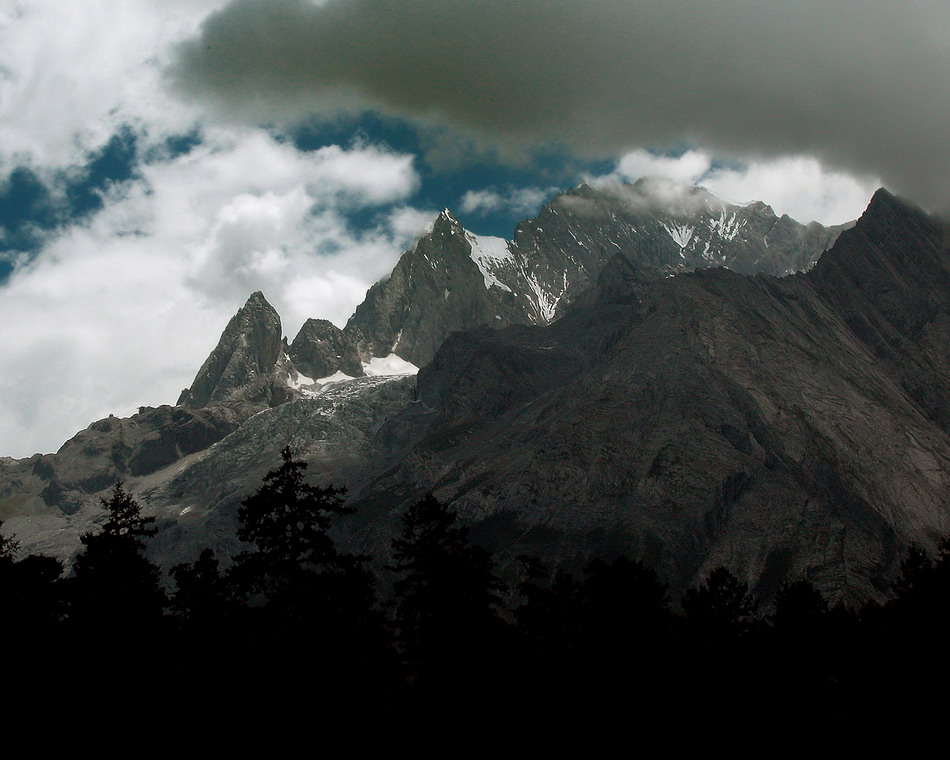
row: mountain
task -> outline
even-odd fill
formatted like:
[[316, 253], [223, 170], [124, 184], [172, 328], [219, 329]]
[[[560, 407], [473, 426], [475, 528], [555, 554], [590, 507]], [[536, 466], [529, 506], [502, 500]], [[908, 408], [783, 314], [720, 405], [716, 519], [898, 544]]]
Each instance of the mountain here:
[[371, 505], [393, 492], [410, 501], [430, 490], [462, 512], [480, 537], [508, 559], [528, 552], [558, 563], [571, 556], [626, 551], [646, 560], [677, 588], [684, 588], [720, 563], [737, 570], [767, 598], [783, 578], [807, 576], [826, 592], [854, 601], [878, 596], [892, 579], [897, 561], [910, 542], [928, 543], [950, 531], [950, 447], [946, 417], [950, 304], [950, 269], [942, 225], [881, 190], [855, 228], [847, 232], [809, 273], [781, 278], [711, 269], [667, 277], [617, 256], [591, 297], [552, 325], [452, 335], [418, 376], [419, 407], [389, 422], [392, 429], [407, 431], [386, 471], [359, 497]]
[[636, 183], [594, 188], [585, 184], [555, 197], [535, 218], [518, 224], [513, 240], [479, 236], [465, 230], [447, 209], [437, 218], [431, 231], [402, 257], [389, 278], [373, 286], [343, 331], [364, 359], [395, 354], [420, 367], [430, 361], [443, 341], [453, 332], [483, 325], [499, 328], [514, 324], [548, 324], [562, 314], [573, 298], [593, 285], [605, 265], [619, 252], [634, 265], [652, 267], [671, 274], [702, 267], [726, 266], [740, 273], [784, 274], [809, 268], [847, 225], [827, 229], [816, 223], [802, 225], [786, 216], [780, 218], [763, 202], [739, 206], [728, 204], [705, 190], [661, 180], [641, 180]]
[[[512, 242], [474, 236], [446, 211], [376, 286], [343, 329], [311, 319], [289, 346], [282, 338], [279, 318], [260, 293], [253, 295], [232, 321], [179, 404], [94, 423], [53, 455], [0, 461], [0, 509], [26, 546], [69, 559], [79, 533], [101, 517], [94, 495], [122, 476], [163, 528], [151, 549], [165, 566], [192, 558], [208, 543], [224, 556], [235, 549], [235, 509], [288, 445], [309, 462], [311, 478], [346, 485], [358, 516], [338, 528], [340, 541], [383, 557], [399, 513], [428, 490], [450, 503], [507, 565], [522, 551], [568, 567], [594, 552], [632, 554], [653, 564], [676, 590], [685, 588], [716, 564], [728, 564], [766, 597], [783, 578], [807, 576], [833, 597], [853, 601], [880, 597], [911, 541], [928, 546], [950, 529], [950, 443], [947, 417], [950, 274], [943, 223], [881, 190], [851, 229], [799, 225], [760, 204], [729, 206], [701, 189], [646, 182], [615, 188], [580, 187], [556, 197], [538, 216], [519, 225]], [[413, 371], [420, 364], [418, 377], [382, 377], [386, 366]]]

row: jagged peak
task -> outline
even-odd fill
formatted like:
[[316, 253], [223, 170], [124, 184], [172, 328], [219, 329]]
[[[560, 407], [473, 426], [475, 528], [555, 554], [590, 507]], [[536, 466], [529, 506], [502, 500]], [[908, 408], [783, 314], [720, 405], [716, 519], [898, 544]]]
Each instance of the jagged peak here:
[[245, 306], [258, 305], [265, 305], [271, 308], [273, 308], [269, 303], [262, 292], [263, 291], [255, 291], [250, 295], [245, 303]]
[[321, 328], [325, 329], [336, 328], [330, 320], [319, 318], [308, 318], [298, 332], [298, 335], [306, 330], [311, 330], [317, 328]]
[[448, 208], [445, 208], [434, 221], [428, 236], [436, 236], [447, 232], [454, 234], [464, 229], [460, 222]]
[[899, 208], [906, 209], [908, 204], [904, 203], [888, 190], [884, 187], [880, 187], [874, 192], [862, 217], [867, 216], [873, 216], [879, 213], [884, 212]]
[[933, 221], [928, 213], [911, 201], [895, 195], [885, 188], [881, 187], [875, 191], [865, 211], [857, 221], [856, 226], [871, 224], [880, 219], [893, 218], [914, 219], [920, 221]]
[[278, 313], [266, 299], [261, 291], [255, 291], [227, 324], [217, 344], [198, 372], [191, 387], [183, 392], [176, 403], [194, 408], [200, 408], [214, 401], [220, 401], [239, 388], [268, 373], [273, 369], [285, 344], [282, 334], [281, 321]]

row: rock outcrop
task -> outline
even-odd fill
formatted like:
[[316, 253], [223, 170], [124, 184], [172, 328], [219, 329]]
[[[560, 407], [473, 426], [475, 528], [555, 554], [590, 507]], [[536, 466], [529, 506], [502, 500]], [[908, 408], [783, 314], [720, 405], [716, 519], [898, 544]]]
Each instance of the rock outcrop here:
[[199, 370], [191, 387], [182, 392], [177, 405], [198, 409], [226, 399], [236, 392], [240, 392], [249, 401], [262, 400], [271, 401], [274, 390], [271, 375], [284, 349], [280, 317], [260, 292], [254, 292], [246, 303], [229, 322], [217, 345]]
[[361, 377], [365, 374], [355, 345], [344, 337], [343, 332], [329, 321], [320, 319], [307, 319], [288, 349], [288, 355], [296, 369], [307, 377], [315, 380], [332, 376], [337, 372], [353, 377]]

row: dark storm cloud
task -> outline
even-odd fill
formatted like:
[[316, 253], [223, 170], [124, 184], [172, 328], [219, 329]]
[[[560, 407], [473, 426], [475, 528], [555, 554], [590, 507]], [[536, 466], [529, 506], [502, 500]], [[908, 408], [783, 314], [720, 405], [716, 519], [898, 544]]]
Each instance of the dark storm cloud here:
[[686, 141], [745, 157], [805, 153], [856, 172], [878, 174], [893, 188], [929, 205], [950, 204], [946, 177], [950, 171], [950, 2], [919, 0], [900, 4], [875, 0], [790, 0], [784, 3], [743, 0], [331, 0], [319, 6], [303, 0], [235, 0], [205, 21], [197, 38], [184, 45], [170, 74], [180, 92], [239, 116], [260, 121], [295, 120], [311, 110], [372, 107], [423, 121], [448, 123], [510, 150], [553, 140], [589, 154], [606, 154], [641, 145], [663, 147]]

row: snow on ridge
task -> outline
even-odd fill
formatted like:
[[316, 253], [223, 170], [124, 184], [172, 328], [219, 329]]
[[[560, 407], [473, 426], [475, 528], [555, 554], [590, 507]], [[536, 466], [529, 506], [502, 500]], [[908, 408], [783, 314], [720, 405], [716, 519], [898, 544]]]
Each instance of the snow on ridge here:
[[479, 236], [466, 231], [465, 236], [471, 247], [470, 257], [477, 265], [482, 275], [487, 290], [494, 286], [508, 292], [512, 292], [510, 288], [503, 283], [495, 276], [494, 271], [506, 265], [512, 265], [516, 262], [509, 248], [510, 242], [500, 237]]

